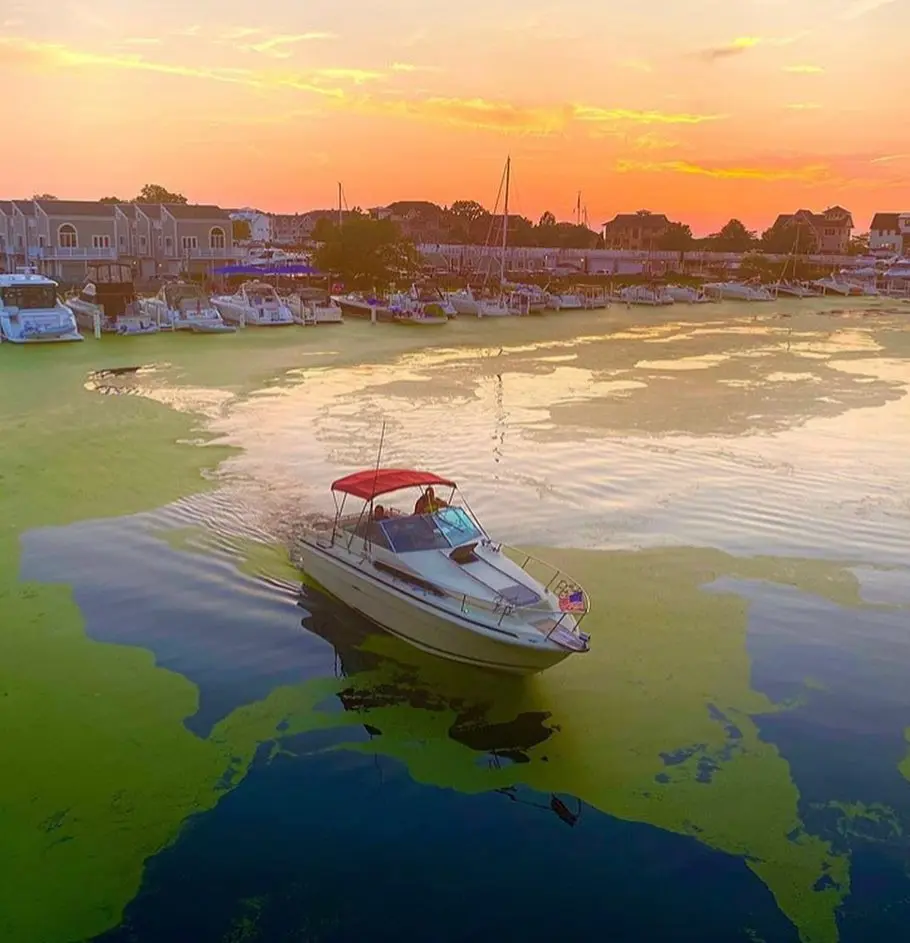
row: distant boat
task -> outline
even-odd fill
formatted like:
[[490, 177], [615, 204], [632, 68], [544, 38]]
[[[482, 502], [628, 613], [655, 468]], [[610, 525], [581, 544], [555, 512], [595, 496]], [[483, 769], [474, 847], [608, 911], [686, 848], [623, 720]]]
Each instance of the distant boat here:
[[291, 310], [281, 299], [272, 285], [257, 281], [244, 282], [234, 295], [213, 296], [212, 303], [225, 321], [242, 326], [251, 326], [264, 327], [293, 325], [295, 323]]
[[717, 282], [704, 285], [704, 290], [708, 295], [723, 300], [750, 301], [774, 301], [774, 296], [768, 289], [760, 285], [741, 282], [733, 281], [729, 282]]
[[123, 335], [143, 335], [157, 333], [160, 329], [158, 319], [141, 310], [134, 286], [132, 268], [125, 263], [91, 263], [87, 269], [86, 280], [81, 291], [67, 297], [66, 304], [72, 310], [78, 324], [86, 330], [94, 330], [97, 321], [102, 332]]
[[235, 326], [225, 324], [219, 312], [198, 284], [184, 281], [166, 282], [155, 297], [140, 299], [138, 303], [140, 312], [158, 323], [164, 329], [202, 333], [229, 333], [237, 331]]
[[82, 341], [73, 312], [57, 298], [57, 282], [39, 274], [30, 272], [15, 274], [0, 274], [0, 341], [22, 344], [73, 341]]

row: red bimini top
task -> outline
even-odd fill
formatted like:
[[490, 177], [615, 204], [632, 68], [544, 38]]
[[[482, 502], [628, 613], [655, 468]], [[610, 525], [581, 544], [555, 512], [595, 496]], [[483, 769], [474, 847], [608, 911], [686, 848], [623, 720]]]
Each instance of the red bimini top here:
[[429, 472], [413, 470], [384, 468], [360, 471], [337, 480], [330, 486], [333, 491], [341, 492], [366, 500], [371, 500], [377, 496], [411, 487], [438, 485], [456, 487], [454, 482]]

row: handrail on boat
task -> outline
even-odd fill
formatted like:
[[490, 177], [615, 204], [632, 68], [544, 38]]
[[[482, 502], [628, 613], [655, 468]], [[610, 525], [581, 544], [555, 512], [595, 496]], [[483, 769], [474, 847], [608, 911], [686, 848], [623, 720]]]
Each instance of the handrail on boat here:
[[[524, 551], [499, 542], [494, 542], [487, 537], [480, 543], [496, 551], [508, 551], [509, 558], [531, 577], [537, 579], [529, 568], [530, 564], [536, 564], [546, 569], [551, 575], [544, 586], [545, 591], [558, 597], [562, 594], [580, 592], [582, 596], [582, 609], [559, 611], [558, 617], [545, 636], [548, 640], [561, 627], [580, 639], [588, 637], [580, 631], [580, 625], [590, 610], [590, 597], [579, 583], [559, 568]], [[466, 615], [473, 609], [498, 615], [497, 627], [501, 627], [506, 616], [535, 616], [556, 615], [556, 613], [534, 606], [521, 606], [513, 603], [493, 588], [484, 583], [496, 596], [495, 602], [465, 593], [452, 592], [441, 586], [435, 587], [441, 595], [459, 603], [461, 612]], [[319, 529], [315, 527], [306, 528], [318, 544], [322, 543], [326, 548], [333, 547], [339, 535], [336, 518], [331, 528]], [[401, 574], [397, 577], [407, 582], [406, 574]]]

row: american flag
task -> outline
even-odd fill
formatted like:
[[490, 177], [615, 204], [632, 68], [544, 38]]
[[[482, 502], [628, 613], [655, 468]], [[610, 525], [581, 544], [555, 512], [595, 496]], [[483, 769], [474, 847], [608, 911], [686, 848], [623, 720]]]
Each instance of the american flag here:
[[560, 594], [558, 598], [559, 610], [562, 612], [576, 612], [585, 611], [584, 594], [581, 590], [577, 590]]

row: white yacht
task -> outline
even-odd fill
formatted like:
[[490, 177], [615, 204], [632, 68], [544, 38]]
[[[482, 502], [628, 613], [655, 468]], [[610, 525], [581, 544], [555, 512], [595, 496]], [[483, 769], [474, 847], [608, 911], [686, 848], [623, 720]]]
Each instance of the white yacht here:
[[843, 296], [857, 296], [865, 294], [862, 287], [852, 282], [845, 279], [839, 278], [835, 275], [831, 275], [817, 280], [812, 283], [825, 294], [835, 294]]
[[57, 282], [31, 271], [17, 274], [0, 274], [0, 340], [19, 344], [83, 340], [72, 311], [57, 298]]
[[234, 295], [215, 296], [210, 300], [225, 321], [242, 326], [283, 326], [295, 324], [291, 310], [281, 299], [272, 285], [258, 281], [250, 281], [242, 284]]
[[575, 292], [549, 292], [547, 295], [547, 307], [551, 310], [561, 311], [564, 310], [583, 310], [585, 306], [584, 300], [581, 295]]
[[664, 289], [665, 295], [677, 303], [692, 304], [710, 303], [714, 300], [706, 294], [703, 290], [689, 286], [667, 285]]
[[743, 282], [730, 281], [709, 283], [704, 286], [704, 290], [707, 295], [722, 300], [753, 301], [774, 301], [774, 295], [766, 288], [758, 284], [750, 284]]
[[782, 281], [775, 284], [773, 288], [774, 295], [801, 298], [817, 297], [821, 294], [821, 290], [804, 283], [789, 281]]
[[629, 305], [648, 306], [665, 306], [674, 304], [674, 299], [664, 292], [662, 288], [643, 285], [627, 286], [619, 292], [619, 299]]
[[[510, 551], [490, 538], [458, 494], [455, 482], [428, 472], [378, 467], [349, 475], [332, 483], [337, 513], [331, 523], [304, 531], [298, 547], [302, 568], [318, 585], [392, 634], [429, 653], [476, 666], [518, 674], [537, 673], [589, 648], [589, 637], [579, 628], [589, 609], [589, 597], [578, 583], [554, 568], [518, 551]], [[410, 490], [420, 495], [412, 510], [383, 507], [376, 499]], [[359, 513], [344, 514], [348, 497], [363, 503]], [[434, 489], [451, 489], [446, 501], [438, 501]]]
[[327, 291], [316, 288], [302, 288], [286, 296], [284, 300], [290, 309], [295, 321], [299, 324], [311, 325], [326, 324], [338, 324], [343, 323], [343, 312], [341, 307], [332, 299]]
[[446, 297], [449, 302], [458, 315], [473, 316], [480, 316], [479, 303], [470, 288], [447, 293]]
[[236, 326], [226, 324], [220, 314], [197, 283], [183, 281], [175, 281], [164, 284], [155, 297], [139, 299], [139, 310], [151, 319], [157, 321], [162, 329], [190, 331], [196, 333], [227, 333], [236, 331]]
[[67, 297], [66, 303], [75, 316], [78, 325], [86, 330], [123, 335], [141, 335], [157, 333], [160, 329], [158, 318], [142, 311], [135, 292], [132, 269], [129, 264], [104, 262], [88, 264], [85, 284], [80, 292]]

